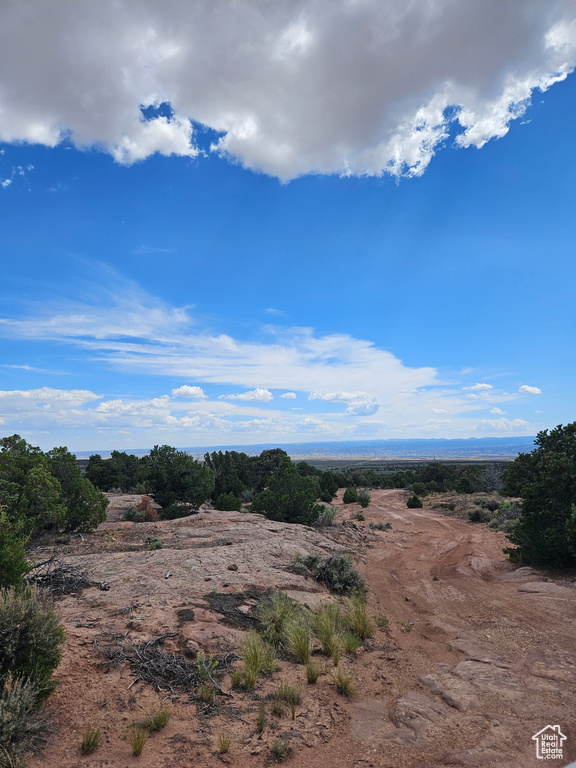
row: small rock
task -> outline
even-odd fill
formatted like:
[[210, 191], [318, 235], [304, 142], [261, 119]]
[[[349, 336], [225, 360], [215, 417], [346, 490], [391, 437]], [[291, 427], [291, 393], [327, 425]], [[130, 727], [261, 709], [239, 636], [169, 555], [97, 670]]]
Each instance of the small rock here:
[[235, 564], [231, 564], [227, 566], [227, 569], [230, 571], [236, 571], [238, 570], [238, 566]]

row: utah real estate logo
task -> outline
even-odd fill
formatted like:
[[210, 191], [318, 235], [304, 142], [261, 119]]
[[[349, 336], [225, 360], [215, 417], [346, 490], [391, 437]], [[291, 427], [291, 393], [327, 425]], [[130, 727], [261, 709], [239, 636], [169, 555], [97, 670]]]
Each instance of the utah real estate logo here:
[[562, 759], [563, 755], [563, 743], [567, 738], [561, 731], [559, 725], [548, 725], [532, 736], [532, 740], [536, 741], [536, 755], [538, 759], [545, 759], [549, 760]]

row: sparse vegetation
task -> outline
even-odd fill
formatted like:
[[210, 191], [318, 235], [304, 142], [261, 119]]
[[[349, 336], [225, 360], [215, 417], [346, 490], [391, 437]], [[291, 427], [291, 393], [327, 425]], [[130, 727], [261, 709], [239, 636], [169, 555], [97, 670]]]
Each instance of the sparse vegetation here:
[[295, 719], [295, 713], [296, 707], [301, 701], [301, 691], [299, 687], [283, 682], [277, 686], [274, 692], [274, 701], [283, 702], [288, 705], [291, 711], [292, 719]]
[[218, 743], [218, 752], [221, 754], [226, 754], [229, 752], [232, 740], [231, 735], [227, 732], [223, 732], [219, 732], [217, 737]]
[[291, 751], [290, 745], [286, 737], [282, 737], [274, 740], [271, 747], [271, 751], [274, 758], [276, 762], [283, 762], [287, 758]]
[[353, 653], [361, 646], [362, 642], [361, 638], [357, 635], [352, 632], [345, 632], [342, 637], [343, 646], [345, 653]]
[[289, 653], [296, 657], [300, 663], [305, 664], [309, 662], [312, 651], [312, 641], [310, 627], [309, 623], [303, 619], [290, 622], [287, 626], [284, 633], [285, 642], [285, 646]]
[[382, 629], [388, 627], [390, 622], [389, 623], [389, 619], [385, 616], [380, 615], [375, 617], [375, 622], [378, 628]]
[[101, 740], [101, 728], [94, 726], [88, 726], [83, 734], [79, 747], [81, 754], [86, 755], [92, 754], [99, 747]]
[[339, 667], [333, 676], [334, 683], [339, 693], [346, 697], [350, 697], [354, 694], [355, 688], [352, 676]]
[[22, 768], [26, 754], [36, 748], [40, 742], [44, 740], [48, 723], [39, 713], [40, 703], [44, 693], [38, 687], [36, 681], [29, 677], [14, 677], [9, 673], [2, 681], [0, 691], [0, 767], [5, 768]]
[[163, 542], [159, 539], [155, 537], [149, 536], [145, 540], [145, 545], [146, 549], [150, 551], [154, 551], [163, 548]]
[[169, 710], [163, 707], [158, 710], [150, 714], [141, 722], [137, 724], [146, 730], [150, 733], [156, 732], [164, 728], [170, 720], [171, 714]]
[[[282, 592], [274, 592], [271, 596], [264, 599], [259, 604], [257, 613], [262, 627], [262, 634], [265, 640], [275, 646], [278, 646], [284, 639], [288, 626], [293, 625], [300, 619], [301, 610], [297, 603]], [[301, 561], [305, 564], [305, 558]]]
[[260, 704], [258, 711], [258, 715], [256, 725], [258, 733], [262, 733], [266, 725], [267, 719], [266, 708], [264, 704]]
[[243, 668], [240, 673], [241, 677], [234, 676], [233, 684], [237, 687], [242, 687], [248, 691], [253, 690], [260, 674], [269, 674], [275, 670], [276, 666], [274, 648], [268, 643], [256, 632], [249, 632], [243, 642], [241, 648], [241, 654], [243, 661]]
[[322, 673], [323, 675], [323, 669], [318, 665], [311, 661], [309, 661], [305, 666], [306, 677], [309, 684], [315, 684]]
[[373, 523], [375, 522], [370, 522], [368, 527], [372, 530], [378, 530], [383, 531], [388, 530], [392, 527], [390, 522], [385, 523], [378, 521], [380, 522]]
[[128, 733], [128, 742], [132, 751], [132, 755], [136, 756], [140, 755], [148, 739], [148, 732], [146, 729], [139, 726], [133, 726]]
[[331, 603], [333, 604], [321, 606], [312, 613], [312, 625], [316, 636], [320, 644], [322, 651], [327, 657], [332, 658], [338, 656], [341, 645], [341, 635], [342, 621], [340, 613], [340, 606], [336, 603]]

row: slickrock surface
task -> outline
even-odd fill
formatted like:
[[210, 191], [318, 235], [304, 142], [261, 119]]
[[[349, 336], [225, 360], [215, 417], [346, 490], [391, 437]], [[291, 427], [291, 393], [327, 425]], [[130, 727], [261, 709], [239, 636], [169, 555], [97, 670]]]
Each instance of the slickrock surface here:
[[[566, 737], [564, 764], [576, 758], [576, 587], [573, 576], [514, 567], [501, 552], [507, 541], [502, 533], [427, 509], [407, 510], [404, 491], [374, 491], [363, 523], [347, 522], [321, 532], [304, 527], [276, 523], [254, 514], [206, 510], [183, 520], [136, 524], [122, 521], [123, 510], [140, 497], [113, 497], [107, 521], [95, 533], [58, 548], [58, 556], [88, 572], [95, 585], [58, 601], [57, 608], [67, 631], [67, 644], [57, 676], [61, 682], [49, 705], [56, 728], [50, 745], [28, 763], [33, 768], [216, 766], [224, 762], [243, 768], [273, 765], [270, 747], [274, 739], [286, 734], [294, 750], [285, 764], [304, 768], [445, 768], [529, 768], [540, 765], [531, 736], [547, 725], [559, 724]], [[93, 645], [107, 633], [124, 633], [131, 642], [176, 633], [165, 640], [165, 649], [193, 660], [198, 649], [219, 654], [237, 650], [260, 594], [278, 588], [311, 608], [330, 597], [320, 583], [287, 570], [297, 553], [329, 554], [346, 550], [356, 553], [358, 568], [368, 580], [370, 613], [390, 620], [352, 656], [343, 656], [340, 666], [355, 678], [356, 694], [349, 700], [336, 693], [330, 672], [308, 687], [301, 667], [283, 660], [271, 678], [261, 678], [253, 694], [232, 691], [232, 697], [217, 696], [218, 709], [207, 719], [182, 694], [170, 700], [172, 716], [166, 728], [151, 737], [139, 758], [133, 757], [125, 737], [131, 724], [161, 704], [166, 695], [133, 678], [127, 665], [106, 669]], [[255, 728], [259, 702], [282, 680], [298, 682], [304, 692], [294, 720], [270, 716], [261, 738]], [[93, 756], [81, 756], [77, 744], [88, 723], [101, 726], [103, 742]], [[224, 730], [233, 736], [229, 755], [217, 755], [217, 735]], [[161, 539], [164, 548], [149, 552], [143, 543], [148, 536]], [[392, 530], [371, 533], [368, 523], [391, 521]], [[350, 504], [341, 508], [348, 519], [360, 508]], [[214, 603], [214, 594], [228, 593], [228, 602]], [[221, 687], [230, 691], [230, 676], [225, 676]]]

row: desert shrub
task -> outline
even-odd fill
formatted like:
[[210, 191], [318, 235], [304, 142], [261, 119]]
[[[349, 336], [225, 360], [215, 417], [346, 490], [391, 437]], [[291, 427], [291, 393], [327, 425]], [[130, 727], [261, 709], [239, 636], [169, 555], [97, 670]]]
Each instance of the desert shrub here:
[[339, 693], [347, 697], [353, 696], [354, 690], [354, 685], [352, 676], [339, 668], [333, 677], [335, 686]]
[[231, 492], [226, 494], [221, 494], [217, 499], [214, 505], [214, 508], [221, 511], [241, 511], [242, 507], [241, 500]]
[[80, 752], [84, 755], [90, 755], [97, 749], [101, 741], [101, 728], [94, 726], [89, 726], [84, 732], [79, 745]]
[[286, 737], [283, 737], [275, 739], [271, 746], [271, 752], [276, 762], [281, 762], [285, 760], [289, 755], [291, 751], [290, 745]]
[[475, 523], [483, 523], [488, 522], [490, 517], [488, 511], [479, 506], [474, 506], [467, 511], [467, 516], [469, 521]]
[[6, 514], [0, 505], [0, 588], [12, 587], [22, 584], [24, 575], [31, 569], [26, 557], [25, 548], [25, 539], [21, 535], [21, 525], [9, 520]]
[[202, 504], [213, 493], [215, 486], [215, 478], [213, 470], [207, 465], [197, 461], [187, 453], [166, 445], [154, 447], [141, 461], [141, 470], [142, 478], [150, 489], [156, 502], [163, 508], [169, 508], [179, 502], [192, 505], [195, 509]]
[[145, 546], [147, 550], [152, 551], [157, 550], [163, 547], [163, 542], [159, 539], [151, 536], [147, 536], [145, 540]]
[[486, 510], [493, 512], [499, 509], [500, 504], [500, 500], [493, 498], [478, 498], [474, 500], [474, 504]]
[[382, 629], [388, 627], [390, 622], [388, 618], [385, 616], [381, 615], [376, 617], [375, 616], [375, 621], [378, 628]]
[[388, 530], [392, 527], [390, 522], [388, 522], [384, 523], [380, 521], [375, 523], [373, 522], [369, 523], [369, 528], [372, 530], [378, 530], [383, 531]]
[[352, 632], [363, 640], [374, 636], [374, 627], [368, 615], [365, 599], [363, 595], [357, 594], [350, 598], [346, 607], [343, 618], [345, 624]]
[[196, 700], [204, 703], [210, 705], [214, 703], [215, 698], [216, 694], [216, 690], [213, 684], [207, 681], [205, 681], [196, 687], [194, 691], [194, 696]]
[[318, 506], [322, 506], [322, 510], [319, 514], [315, 522], [315, 526], [320, 528], [324, 527], [328, 527], [332, 525], [334, 521], [336, 513], [336, 510], [332, 508], [322, 505]]
[[177, 504], [173, 504], [164, 508], [160, 509], [158, 513], [161, 520], [171, 520], [183, 518], [193, 514], [193, 511], [190, 507]]
[[302, 564], [308, 569], [312, 571], [316, 569], [320, 564], [322, 560], [321, 556], [316, 553], [306, 554], [302, 559]]
[[43, 695], [34, 679], [23, 677], [14, 677], [9, 673], [1, 683], [0, 692], [0, 767], [5, 768], [22, 768], [26, 754], [35, 748], [44, 737], [47, 726], [46, 721], [38, 714], [40, 701]]
[[366, 585], [365, 581], [355, 568], [349, 555], [333, 555], [321, 562], [317, 569], [317, 578], [325, 582], [329, 588], [334, 592], [348, 594], [354, 592], [366, 592]]
[[409, 508], [422, 508], [423, 504], [420, 498], [415, 494], [412, 495], [412, 496], [407, 499], [406, 506]]
[[144, 746], [148, 739], [148, 731], [140, 726], [135, 726], [128, 732], [128, 741], [134, 756], [139, 756], [142, 752]]
[[358, 492], [358, 502], [363, 509], [369, 506], [371, 499], [369, 494], [366, 490], [362, 490]]
[[323, 490], [321, 493], [320, 498], [321, 501], [327, 503], [331, 503], [333, 499], [333, 495], [327, 490]]
[[428, 495], [428, 489], [426, 485], [422, 482], [413, 482], [412, 487], [413, 495], [418, 495], [416, 496], [424, 497]]
[[3, 651], [0, 655], [0, 685], [10, 673], [15, 679], [20, 676], [34, 680], [41, 699], [47, 698], [54, 688], [51, 678], [61, 659], [60, 648], [65, 638], [63, 627], [59, 623], [48, 598], [33, 587], [27, 586], [21, 589], [0, 590], [0, 647]]
[[453, 511], [455, 510], [456, 506], [454, 502], [450, 502], [447, 506], [447, 509], [451, 511]]
[[359, 521], [365, 521], [366, 518], [365, 517], [361, 512], [359, 512], [355, 515], [355, 519]]
[[351, 486], [346, 489], [343, 496], [343, 504], [353, 503], [358, 501], [358, 493], [356, 488]]

